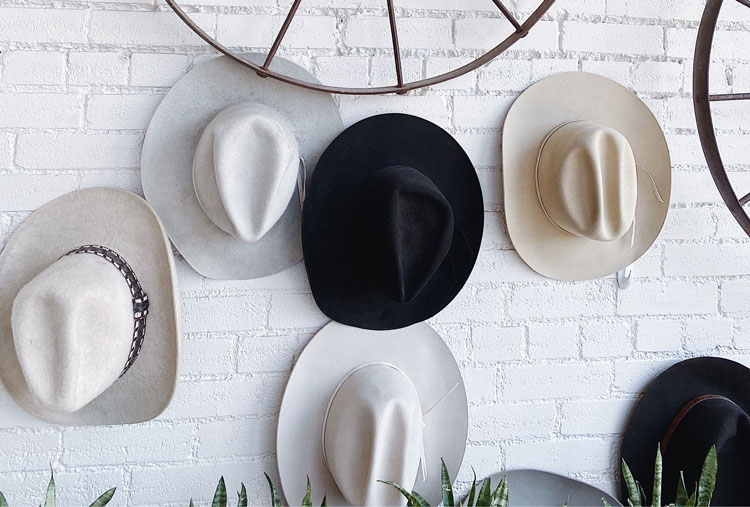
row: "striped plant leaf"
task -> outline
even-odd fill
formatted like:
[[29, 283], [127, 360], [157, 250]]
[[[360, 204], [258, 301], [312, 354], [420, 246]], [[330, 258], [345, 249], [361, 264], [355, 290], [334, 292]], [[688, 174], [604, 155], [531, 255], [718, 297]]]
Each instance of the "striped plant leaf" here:
[[472, 466], [472, 471], [473, 477], [472, 486], [469, 493], [467, 506], [470, 507], [474, 507], [475, 498], [476, 492], [476, 474]]
[[248, 503], [246, 488], [245, 489], [244, 483], [241, 483], [241, 489], [239, 493], [238, 491], [238, 507], [247, 507]]
[[377, 481], [386, 484], [387, 484], [397, 489], [407, 500], [407, 507], [420, 507], [419, 501], [413, 494], [406, 490], [404, 488], [394, 481]]
[[328, 496], [324, 495], [321, 505], [321, 507], [327, 507], [327, 497]]
[[507, 476], [504, 476], [493, 493], [490, 504], [491, 507], [508, 507], [508, 495]]
[[622, 460], [622, 473], [624, 481], [625, 481], [628, 493], [628, 503], [634, 507], [641, 507], [640, 494], [638, 486], [625, 460]]
[[0, 507], [9, 507], [6, 499], [2, 492], [0, 492]]
[[111, 488], [98, 497], [89, 507], [104, 507], [110, 502], [113, 497], [115, 493], [117, 488]]
[[302, 501], [301, 506], [304, 507], [312, 507], [311, 492], [311, 486], [309, 478], [307, 475], [306, 493]]
[[677, 492], [675, 502], [675, 507], [686, 507], [688, 503], [689, 499], [684, 480], [683, 472], [680, 472], [680, 476], [678, 481]]
[[714, 490], [718, 465], [716, 449], [715, 445], [712, 445], [704, 461], [699, 480], [697, 490], [697, 505], [700, 507], [709, 507]]
[[637, 484], [642, 506], [648, 506], [648, 503], [644, 488], [642, 486], [637, 480], [636, 483]]
[[223, 476], [222, 476], [217, 486], [212, 502], [212, 507], [227, 507], [227, 496], [225, 482]]
[[271, 492], [271, 501], [272, 507], [281, 507], [281, 503], [279, 495], [267, 473], [264, 473], [270, 488]]
[[491, 486], [489, 477], [486, 477], [483, 482], [478, 495], [477, 500], [476, 507], [489, 507], [491, 499]]
[[56, 503], [56, 491], [54, 479], [54, 474], [51, 469], [51, 476], [46, 492], [45, 498], [44, 507], [55, 507]]
[[441, 476], [442, 498], [442, 503], [443, 507], [454, 507], [454, 498], [452, 489], [452, 485], [447, 468], [443, 459], [441, 457]]
[[655, 460], [654, 471], [654, 476], [652, 498], [652, 506], [657, 507], [661, 507], [662, 476], [662, 456], [660, 450], [660, 446], [661, 445], [657, 444], [657, 451]]
[[611, 503], [610, 505], [606, 498], [602, 497], [601, 499], [603, 506], [604, 507], [611, 507]]

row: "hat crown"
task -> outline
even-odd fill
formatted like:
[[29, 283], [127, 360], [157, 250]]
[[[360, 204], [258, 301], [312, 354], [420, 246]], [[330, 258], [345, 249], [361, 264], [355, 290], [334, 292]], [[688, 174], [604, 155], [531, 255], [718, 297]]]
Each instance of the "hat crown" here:
[[395, 301], [406, 303], [414, 299], [429, 282], [442, 263], [450, 248], [454, 230], [453, 212], [450, 204], [432, 180], [413, 167], [394, 166], [380, 170], [370, 177], [364, 185], [357, 200], [355, 221], [359, 239], [357, 243], [360, 266], [378, 288]]
[[598, 241], [613, 241], [623, 236], [632, 226], [635, 216], [637, 193], [637, 178], [635, 160], [632, 150], [625, 136], [615, 130], [590, 121], [580, 120], [561, 125], [550, 133], [540, 150], [537, 172], [537, 182], [540, 202], [551, 221], [570, 234]]
[[376, 481], [396, 481], [408, 490], [412, 489], [418, 472], [423, 442], [423, 425], [422, 410], [417, 392], [405, 373], [393, 366], [381, 363], [376, 363], [360, 367], [349, 373], [340, 384], [330, 401], [323, 430], [324, 455], [329, 469], [339, 489], [350, 505], [403, 505], [400, 495], [394, 488]]
[[75, 255], [62, 257], [31, 280], [18, 293], [12, 306], [11, 319], [14, 344], [22, 371], [30, 392], [40, 406], [48, 410], [64, 413], [71, 413], [81, 409], [112, 385], [119, 377], [128, 358], [133, 339], [134, 323], [132, 296], [124, 277], [111, 263], [95, 255]]
[[198, 142], [193, 161], [193, 185], [200, 206], [214, 224], [227, 233], [245, 242], [256, 242], [272, 228], [285, 212], [294, 193], [300, 164], [298, 145], [292, 128], [282, 116], [268, 107], [257, 103], [242, 103], [228, 107], [217, 114], [205, 128]]

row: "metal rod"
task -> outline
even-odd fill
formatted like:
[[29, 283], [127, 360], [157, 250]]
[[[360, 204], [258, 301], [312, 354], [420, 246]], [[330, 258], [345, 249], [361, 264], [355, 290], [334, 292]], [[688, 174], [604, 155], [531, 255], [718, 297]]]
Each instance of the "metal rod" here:
[[521, 25], [515, 18], [508, 8], [503, 4], [501, 0], [492, 0], [495, 4], [501, 11], [504, 15], [514, 26], [517, 32], [523, 30]]
[[316, 91], [352, 95], [374, 95], [390, 93], [401, 93], [412, 90], [441, 83], [459, 77], [484, 65], [509, 48], [528, 32], [557, 0], [543, 0], [533, 13], [521, 24], [522, 30], [514, 32], [492, 49], [473, 61], [451, 71], [438, 75], [404, 84], [401, 88], [393, 85], [380, 87], [358, 88], [350, 88], [327, 85], [316, 82], [309, 82], [272, 71], [264, 69], [241, 54], [235, 53], [208, 34], [193, 21], [182, 9], [175, 0], [166, 0], [169, 5], [188, 27], [213, 48], [228, 57], [254, 71], [262, 73], [269, 77], [288, 84]]
[[739, 199], [739, 203], [742, 207], [743, 206], [749, 202], [750, 202], [750, 193], [747, 194]]
[[395, 15], [395, 12], [393, 4], [393, 0], [387, 0], [388, 13], [391, 33], [397, 79], [397, 88], [403, 88], [403, 77], [401, 59]]
[[[267, 70], [269, 67], [293, 19], [302, 0], [294, 0], [294, 1], [274, 41], [262, 66], [262, 69]], [[262, 72], [258, 72], [259, 76], [266, 77], [268, 75]]]
[[711, 101], [721, 101], [744, 100], [750, 100], [750, 93], [731, 93], [729, 94], [715, 94], [709, 95], [708, 100]]
[[693, 78], [693, 100], [698, 132], [705, 158], [715, 184], [727, 207], [746, 234], [750, 235], [750, 220], [735, 192], [730, 182], [723, 163], [716, 138], [710, 104], [709, 85], [709, 71], [713, 38], [719, 14], [723, 0], [707, 0], [706, 5], [698, 31], [694, 57]]

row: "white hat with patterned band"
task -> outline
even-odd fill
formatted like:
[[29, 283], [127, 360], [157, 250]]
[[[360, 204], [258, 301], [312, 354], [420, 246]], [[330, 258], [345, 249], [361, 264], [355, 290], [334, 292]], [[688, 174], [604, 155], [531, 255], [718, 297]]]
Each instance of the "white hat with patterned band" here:
[[24, 408], [36, 416], [57, 423], [72, 425], [90, 425], [136, 423], [154, 418], [167, 406], [175, 388], [180, 337], [179, 296], [170, 245], [155, 213], [143, 199], [127, 191], [111, 188], [96, 188], [73, 192], [45, 204], [23, 222], [8, 241], [0, 256], [0, 376], [10, 395]]

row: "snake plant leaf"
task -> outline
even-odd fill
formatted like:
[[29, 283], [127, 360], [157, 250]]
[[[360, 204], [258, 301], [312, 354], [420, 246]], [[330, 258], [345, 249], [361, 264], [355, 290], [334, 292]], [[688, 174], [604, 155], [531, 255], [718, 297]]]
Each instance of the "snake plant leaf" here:
[[307, 476], [307, 480], [306, 493], [302, 501], [301, 506], [304, 507], [312, 507], [311, 494], [311, 486], [309, 478], [309, 476]]
[[473, 477], [472, 486], [468, 497], [468, 501], [466, 505], [469, 507], [474, 507], [476, 491], [476, 475], [475, 471], [472, 466], [472, 471]]
[[568, 500], [564, 503], [562, 507], [568, 507], [569, 503], [569, 497]]
[[46, 491], [44, 507], [55, 507], [56, 503], [56, 491], [54, 479], [54, 474], [51, 469], [51, 475], [49, 484]]
[[271, 492], [271, 499], [272, 507], [281, 507], [281, 501], [277, 491], [274, 486], [270, 478], [267, 473], [264, 473], [270, 488]]
[[0, 507], [9, 507], [6, 499], [2, 492], [0, 492]]
[[634, 507], [641, 507], [640, 494], [637, 483], [634, 479], [632, 474], [627, 464], [623, 458], [622, 463], [622, 474], [627, 488], [628, 494], [628, 503]]
[[397, 489], [407, 500], [407, 507], [416, 507], [419, 505], [417, 499], [411, 493], [406, 490], [395, 481], [377, 481], [389, 485]]
[[648, 503], [645, 492], [641, 484], [637, 481], [636, 480], [636, 484], [637, 484], [642, 506], [648, 506]]
[[688, 503], [689, 499], [684, 480], [684, 476], [681, 470], [680, 475], [678, 482], [677, 490], [675, 502], [675, 507], [686, 507]]
[[327, 507], [327, 497], [328, 496], [324, 495], [321, 505], [321, 507]]
[[604, 507], [611, 507], [611, 506], [607, 500], [606, 498], [602, 497], [601, 499], [603, 506]]
[[454, 507], [454, 498], [452, 489], [452, 485], [447, 468], [443, 459], [441, 457], [441, 475], [442, 497], [442, 507]]
[[194, 507], [193, 499], [191, 498], [190, 500], [189, 507]]
[[686, 507], [695, 507], [696, 503], [696, 494], [695, 491], [689, 498]]
[[223, 476], [222, 476], [217, 486], [213, 499], [212, 503], [212, 507], [227, 507], [227, 496], [225, 482]]
[[508, 495], [507, 476], [504, 476], [493, 493], [490, 504], [491, 507], [508, 507]]
[[417, 507], [430, 507], [430, 505], [420, 494], [415, 491], [412, 491], [411, 494], [415, 500], [417, 505]]
[[110, 502], [113, 497], [115, 493], [117, 488], [111, 488], [99, 496], [89, 507], [104, 507]]
[[652, 507], [661, 507], [662, 476], [662, 456], [660, 450], [660, 446], [661, 445], [657, 444], [657, 451], [655, 460], [654, 471], [654, 476], [652, 498]]
[[491, 499], [491, 486], [489, 476], [483, 480], [477, 499], [476, 507], [489, 507]]
[[715, 445], [712, 445], [706, 457], [702, 468], [697, 490], [697, 505], [701, 507], [708, 507], [710, 503], [714, 490], [718, 465], [716, 449]]
[[247, 507], [248, 502], [246, 489], [243, 482], [242, 484], [241, 482], [241, 489], [239, 493], [238, 491], [238, 507]]

